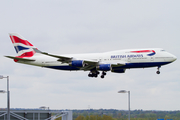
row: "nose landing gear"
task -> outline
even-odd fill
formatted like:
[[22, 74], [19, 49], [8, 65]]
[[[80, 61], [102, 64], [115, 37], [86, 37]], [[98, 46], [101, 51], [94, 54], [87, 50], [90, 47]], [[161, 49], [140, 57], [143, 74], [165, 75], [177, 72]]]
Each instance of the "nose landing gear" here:
[[158, 69], [160, 69], [161, 65], [160, 67], [159, 65], [157, 69], [158, 71], [155, 73], [160, 74], [160, 70]]

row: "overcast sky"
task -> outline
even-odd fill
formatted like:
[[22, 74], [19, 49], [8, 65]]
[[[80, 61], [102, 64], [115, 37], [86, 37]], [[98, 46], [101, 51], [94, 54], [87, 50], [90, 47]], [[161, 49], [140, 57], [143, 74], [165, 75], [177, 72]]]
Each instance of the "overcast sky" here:
[[[0, 52], [0, 74], [6, 76], [10, 76], [10, 88], [11, 108], [38, 108], [41, 106], [46, 106], [52, 109], [88, 109], [88, 106], [93, 109], [111, 109], [128, 110], [128, 94], [117, 94], [119, 90], [131, 90], [131, 109], [156, 110], [179, 110], [180, 106], [180, 64], [179, 60], [180, 56], [180, 0], [153, 0], [149, 1], [145, 0], [60, 0], [18, 0], [14, 1], [10, 0], [3, 0], [0, 5], [0, 39], [1, 43]], [[119, 74], [108, 72], [105, 79], [97, 78], [88, 78], [88, 72], [83, 71], [75, 72], [63, 71], [37, 67], [16, 63], [12, 60], [4, 57], [4, 55], [17, 55], [8, 34], [12, 32], [16, 32], [20, 34], [28, 40], [40, 50], [46, 52], [64, 54], [89, 53], [113, 51], [114, 50], [137, 48], [163, 48], [167, 51], [175, 55], [178, 59], [174, 62], [168, 65], [160, 67], [161, 75], [156, 74], [157, 68], [135, 69], [128, 70], [123, 74]], [[0, 94], [0, 108], [6, 108], [6, 94]], [[6, 79], [0, 79], [0, 90], [6, 90]]]

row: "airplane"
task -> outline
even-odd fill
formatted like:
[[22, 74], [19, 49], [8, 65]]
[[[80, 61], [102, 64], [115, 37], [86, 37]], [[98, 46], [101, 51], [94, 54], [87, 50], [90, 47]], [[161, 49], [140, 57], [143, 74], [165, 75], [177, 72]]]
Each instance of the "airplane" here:
[[114, 73], [125, 73], [126, 68], [127, 69], [136, 68], [140, 68], [157, 67], [157, 74], [160, 74], [160, 70], [159, 70], [161, 66], [174, 62], [177, 58], [173, 55], [165, 51], [165, 50], [161, 48], [157, 48], [135, 49], [129, 49], [113, 51], [100, 53], [77, 54], [70, 54], [60, 55], [43, 52], [39, 50], [22, 36], [16, 33], [9, 33], [9, 35], [16, 51], [18, 55], [19, 56], [4, 56], [13, 59], [15, 62], [25, 64], [31, 65], [48, 68], [60, 70], [73, 71], [89, 71], [88, 77], [98, 77], [101, 71], [102, 72], [100, 78], [104, 78], [108, 71], [110, 71]]

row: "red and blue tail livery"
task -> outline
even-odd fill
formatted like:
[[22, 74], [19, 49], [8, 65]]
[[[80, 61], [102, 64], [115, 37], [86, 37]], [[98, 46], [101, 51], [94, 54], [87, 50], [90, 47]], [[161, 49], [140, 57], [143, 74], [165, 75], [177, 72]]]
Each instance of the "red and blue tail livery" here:
[[36, 52], [32, 49], [35, 48], [33, 45], [24, 38], [18, 34], [14, 33], [11, 33], [9, 34], [12, 42], [16, 51], [19, 56], [19, 57], [23, 58], [21, 57], [32, 57], [35, 53]]
[[15, 62], [20, 63], [37, 66], [43, 67], [60, 70], [73, 71], [89, 71], [88, 77], [93, 77], [97, 78], [101, 71], [101, 73], [100, 78], [104, 78], [108, 71], [115, 73], [125, 73], [126, 68], [127, 69], [136, 68], [140, 68], [157, 67], [157, 74], [161, 74], [159, 70], [161, 66], [166, 65], [173, 62], [177, 59], [174, 55], [168, 52], [161, 48], [155, 48], [135, 49], [131, 49], [119, 50], [107, 52], [99, 53], [77, 54], [63, 54], [65, 55], [51, 54], [46, 52], [42, 52], [39, 50], [22, 36], [16, 33], [9, 33], [10, 37], [18, 56], [4, 56], [9, 58], [14, 59]]

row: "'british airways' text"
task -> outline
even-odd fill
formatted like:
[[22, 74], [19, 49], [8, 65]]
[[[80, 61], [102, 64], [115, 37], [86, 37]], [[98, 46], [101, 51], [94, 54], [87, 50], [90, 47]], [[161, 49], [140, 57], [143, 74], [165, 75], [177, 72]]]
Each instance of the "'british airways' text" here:
[[143, 57], [143, 54], [139, 54], [137, 55], [111, 55], [111, 58], [128, 58], [139, 57]]

